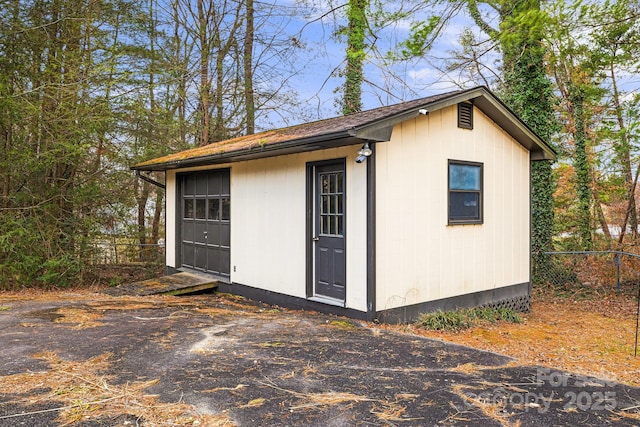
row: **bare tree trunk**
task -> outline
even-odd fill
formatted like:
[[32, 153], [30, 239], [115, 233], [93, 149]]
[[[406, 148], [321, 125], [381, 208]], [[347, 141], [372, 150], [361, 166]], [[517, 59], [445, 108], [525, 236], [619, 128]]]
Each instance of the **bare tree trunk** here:
[[136, 201], [137, 201], [137, 225], [140, 261], [143, 262], [145, 259], [145, 250], [147, 242], [146, 225], [146, 207], [150, 192], [150, 188], [148, 183], [143, 181], [140, 189], [140, 180], [136, 180], [138, 189]]
[[151, 243], [157, 244], [159, 238], [160, 222], [162, 215], [163, 209], [164, 193], [161, 189], [157, 188], [155, 190], [155, 199], [154, 214], [152, 222], [151, 239]]
[[[211, 94], [209, 65], [210, 49], [209, 35], [207, 30], [209, 18], [209, 12], [213, 6], [212, 4], [207, 5], [203, 4], [205, 0], [198, 0], [197, 4], [198, 10], [198, 25], [200, 48], [200, 110], [201, 116], [199, 145], [203, 146], [208, 144], [210, 139], [209, 133], [211, 126], [210, 120], [211, 116], [210, 105], [210, 98]], [[209, 10], [204, 9], [208, 6]]]
[[[631, 149], [626, 130], [623, 114], [623, 110], [621, 105], [614, 64], [610, 63], [610, 75], [612, 83], [614, 111], [618, 123], [620, 138], [621, 152], [623, 153], [622, 164], [625, 178], [625, 182], [628, 192], [628, 210], [625, 221], [624, 227], [626, 228], [627, 223], [630, 225], [633, 238], [636, 240], [638, 236], [638, 217], [635, 196], [635, 192], [637, 177], [634, 178], [632, 171], [631, 153]], [[624, 230], [620, 235], [624, 238]]]
[[246, 115], [246, 133], [251, 134], [255, 133], [255, 106], [253, 82], [253, 53], [254, 31], [254, 4], [253, 0], [246, 0], [246, 25], [244, 43], [243, 63], [244, 73], [244, 88]]

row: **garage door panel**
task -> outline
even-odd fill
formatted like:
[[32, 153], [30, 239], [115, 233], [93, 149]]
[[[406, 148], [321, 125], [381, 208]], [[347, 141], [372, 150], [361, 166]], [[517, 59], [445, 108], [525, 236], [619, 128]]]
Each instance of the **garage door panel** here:
[[183, 186], [182, 190], [184, 195], [195, 195], [195, 186], [196, 180], [195, 176], [191, 175], [188, 175], [183, 177]]
[[203, 245], [195, 244], [195, 261], [193, 265], [195, 268], [202, 269], [206, 269], [207, 265], [207, 246]]
[[186, 265], [193, 266], [193, 262], [195, 254], [193, 245], [185, 244], [184, 243], [182, 247], [183, 251], [183, 264]]
[[207, 179], [206, 175], [195, 175], [196, 177], [196, 194], [199, 195], [206, 195], [208, 192], [207, 187]]
[[182, 200], [178, 205], [182, 207], [181, 220], [181, 264], [204, 271], [228, 276], [230, 272], [230, 169], [219, 170], [178, 175]]
[[185, 241], [192, 242], [194, 237], [194, 224], [191, 222], [183, 221], [182, 224], [182, 240]]
[[223, 174], [222, 172], [216, 172], [209, 173], [208, 178], [208, 188], [209, 194], [222, 194], [222, 180], [221, 178]]
[[220, 269], [219, 271], [221, 274], [228, 275], [230, 274], [230, 252], [228, 248], [222, 248], [219, 250], [220, 258]]
[[208, 240], [207, 223], [204, 221], [197, 221], [193, 223], [194, 232], [193, 241], [199, 243], [206, 244]]
[[216, 245], [217, 247], [220, 243], [220, 225], [209, 221], [207, 225], [207, 228], [209, 237], [209, 241], [211, 245]]
[[230, 247], [230, 223], [224, 223], [224, 222], [220, 224], [220, 234], [219, 238], [220, 244], [221, 246]]

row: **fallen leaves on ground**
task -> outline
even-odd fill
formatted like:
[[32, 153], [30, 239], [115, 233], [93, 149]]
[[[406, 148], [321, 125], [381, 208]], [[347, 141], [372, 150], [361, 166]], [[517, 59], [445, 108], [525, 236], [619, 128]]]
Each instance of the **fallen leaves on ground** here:
[[[34, 357], [46, 361], [50, 369], [37, 372], [30, 372], [0, 377], [0, 390], [10, 390], [17, 399], [23, 399], [15, 403], [30, 406], [42, 403], [56, 402], [59, 406], [46, 410], [59, 413], [59, 421], [63, 426], [92, 419], [113, 419], [126, 415], [145, 421], [151, 425], [204, 425], [214, 427], [235, 425], [225, 414], [201, 414], [191, 405], [183, 403], [161, 403], [157, 395], [148, 394], [146, 390], [159, 381], [155, 380], [120, 384], [114, 384], [109, 377], [102, 374], [110, 365], [111, 355], [107, 353], [82, 361], [72, 361], [60, 359], [53, 351], [34, 355]], [[21, 413], [14, 416], [18, 423], [21, 416], [30, 415]]]
[[548, 293], [535, 292], [531, 311], [523, 316], [523, 322], [519, 324], [501, 322], [484, 325], [457, 332], [429, 331], [416, 326], [389, 326], [395, 329], [511, 356], [520, 364], [540, 365], [616, 381], [635, 386], [640, 386], [640, 351], [636, 358], [634, 352], [637, 302], [633, 296], [611, 292], [590, 300], [577, 300], [558, 297]]

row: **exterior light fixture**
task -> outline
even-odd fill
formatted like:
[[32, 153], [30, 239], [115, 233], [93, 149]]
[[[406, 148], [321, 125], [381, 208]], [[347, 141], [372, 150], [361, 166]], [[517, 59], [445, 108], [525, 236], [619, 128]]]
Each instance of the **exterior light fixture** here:
[[362, 147], [358, 152], [358, 156], [355, 158], [356, 163], [362, 163], [372, 154], [372, 150], [369, 146], [369, 142], [365, 142], [365, 143]]

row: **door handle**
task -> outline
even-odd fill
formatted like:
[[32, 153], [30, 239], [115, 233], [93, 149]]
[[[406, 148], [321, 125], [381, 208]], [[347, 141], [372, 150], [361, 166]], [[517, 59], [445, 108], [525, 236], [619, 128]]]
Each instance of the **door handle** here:
[[205, 231], [203, 233], [205, 239], [209, 238], [208, 237], [208, 233], [209, 232]]
[[317, 237], [313, 237], [312, 240], [312, 241], [317, 242], [320, 240], [319, 236], [315, 236]]

